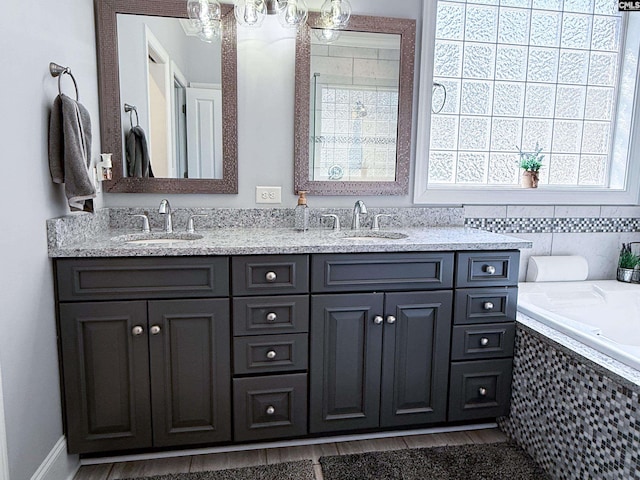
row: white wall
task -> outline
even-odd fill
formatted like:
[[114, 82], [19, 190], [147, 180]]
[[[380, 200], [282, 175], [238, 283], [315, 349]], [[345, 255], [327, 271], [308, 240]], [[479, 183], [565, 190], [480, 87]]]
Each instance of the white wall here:
[[[7, 434], [10, 480], [26, 480], [30, 478], [60, 438], [62, 431], [55, 324], [55, 311], [51, 261], [47, 256], [45, 220], [68, 213], [61, 185], [52, 185], [47, 162], [47, 142], [49, 109], [57, 91], [57, 80], [49, 76], [48, 65], [50, 61], [70, 66], [78, 83], [81, 101], [90, 111], [93, 123], [93, 158], [99, 153], [99, 135], [95, 35], [92, 1], [88, 0], [60, 0], [27, 5], [17, 0], [0, 1], [0, 42], [2, 54], [2, 86], [0, 90], [2, 163], [0, 262], [0, 353]], [[73, 84], [69, 78], [63, 78], [63, 92], [73, 95]]]

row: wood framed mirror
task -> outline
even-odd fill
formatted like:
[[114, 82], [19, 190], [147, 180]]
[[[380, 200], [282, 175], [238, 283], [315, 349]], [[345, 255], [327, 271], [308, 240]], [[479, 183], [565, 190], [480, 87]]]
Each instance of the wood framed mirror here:
[[294, 179], [296, 192], [304, 190], [313, 195], [405, 195], [409, 191], [416, 20], [366, 16], [352, 16], [346, 30], [323, 30], [319, 13], [310, 13], [307, 25], [299, 29], [296, 42], [295, 153]]
[[[106, 192], [141, 193], [185, 193], [236, 194], [238, 189], [237, 140], [237, 51], [236, 26], [232, 5], [222, 4], [221, 35], [211, 55], [206, 54], [197, 59], [199, 66], [211, 64], [209, 70], [215, 70], [219, 81], [207, 79], [204, 83], [201, 76], [191, 76], [192, 68], [179, 65], [169, 53], [175, 48], [164, 48], [163, 41], [169, 34], [160, 35], [153, 31], [163, 21], [175, 19], [176, 24], [170, 27], [190, 38], [183, 41], [206, 43], [188, 31], [187, 0], [95, 0], [97, 37], [98, 73], [102, 153], [112, 153], [113, 179], [102, 184]], [[149, 129], [160, 128], [160, 134], [147, 135], [151, 164], [157, 172], [152, 177], [140, 176], [129, 168], [126, 150], [127, 135], [133, 130], [134, 125]], [[207, 134], [190, 141], [186, 128], [186, 119], [178, 119], [179, 113], [188, 111], [179, 98], [187, 96], [189, 90], [205, 91], [206, 103], [194, 99], [195, 121], [205, 122]], [[126, 76], [132, 83], [144, 76], [147, 82], [140, 90], [151, 84], [159, 63], [165, 66], [159, 76], [161, 108], [151, 106], [157, 104], [150, 93], [158, 84], [135, 96], [136, 88], [124, 87]], [[143, 75], [136, 74], [137, 66], [125, 63], [135, 49], [142, 52], [138, 61], [145, 63]], [[202, 152], [205, 147], [212, 155], [194, 160], [185, 150]], [[126, 25], [134, 25], [133, 38], [122, 38]], [[136, 112], [125, 111], [125, 104], [136, 106]], [[196, 48], [187, 48], [181, 43], [181, 51], [192, 53]], [[162, 122], [160, 127], [152, 127], [152, 123]], [[167, 115], [151, 113], [164, 111]], [[187, 142], [195, 143], [188, 147]]]

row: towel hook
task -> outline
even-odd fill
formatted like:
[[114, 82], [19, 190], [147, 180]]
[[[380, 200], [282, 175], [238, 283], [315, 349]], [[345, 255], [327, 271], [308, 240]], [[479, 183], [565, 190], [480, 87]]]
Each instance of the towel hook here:
[[60, 65], [50, 61], [49, 67], [50, 73], [53, 77], [58, 77], [58, 86], [59, 94], [62, 94], [61, 87], [61, 79], [63, 74], [68, 74], [71, 78], [74, 84], [76, 95], [76, 101], [79, 101], [79, 93], [77, 83], [69, 67], [64, 67]]
[[129, 113], [129, 116], [131, 128], [133, 128], [132, 114], [135, 113], [136, 117], [136, 126], [139, 126], [139, 119], [136, 106], [125, 103], [124, 106], [124, 111]]

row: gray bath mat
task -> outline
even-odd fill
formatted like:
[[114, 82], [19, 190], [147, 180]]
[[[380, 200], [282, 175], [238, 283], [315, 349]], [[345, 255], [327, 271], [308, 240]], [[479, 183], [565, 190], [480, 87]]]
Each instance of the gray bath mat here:
[[148, 477], [137, 477], [126, 480], [314, 480], [314, 474], [312, 460], [306, 460], [304, 461], [283, 463], [234, 469], [215, 471], [187, 473], [171, 474]]
[[510, 443], [495, 443], [413, 449], [337, 456], [320, 457], [324, 480], [480, 480], [542, 480], [551, 478], [520, 448]]

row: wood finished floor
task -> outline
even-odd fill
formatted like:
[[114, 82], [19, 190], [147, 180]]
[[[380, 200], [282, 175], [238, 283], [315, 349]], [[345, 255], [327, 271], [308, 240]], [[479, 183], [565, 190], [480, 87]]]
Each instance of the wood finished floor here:
[[311, 459], [314, 465], [316, 480], [323, 480], [321, 470], [318, 461], [321, 456], [336, 455], [414, 448], [430, 447], [450, 445], [494, 443], [507, 440], [505, 436], [498, 428], [471, 431], [444, 433], [331, 443], [303, 446], [263, 449], [235, 452], [209, 454], [150, 460], [82, 466], [73, 480], [113, 480], [167, 474], [219, 470]]

